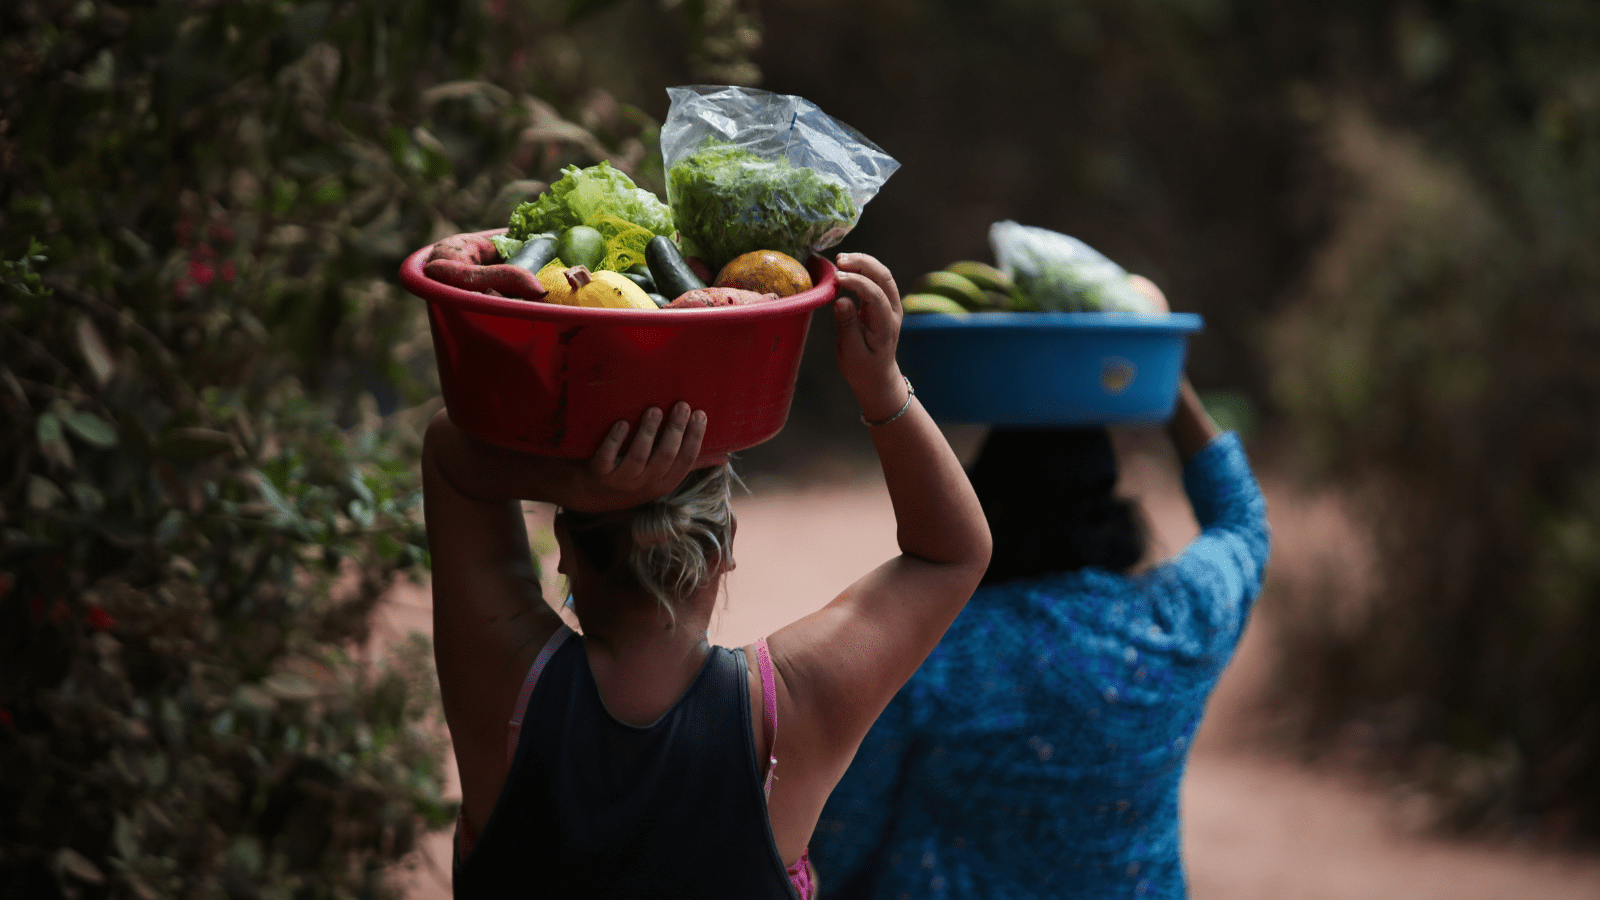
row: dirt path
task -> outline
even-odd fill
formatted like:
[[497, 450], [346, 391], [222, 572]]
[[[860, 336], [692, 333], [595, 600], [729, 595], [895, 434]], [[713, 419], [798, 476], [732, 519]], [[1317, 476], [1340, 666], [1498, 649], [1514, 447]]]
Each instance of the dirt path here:
[[[1211, 703], [1183, 790], [1186, 859], [1196, 900], [1523, 900], [1600, 899], [1600, 858], [1551, 857], [1513, 848], [1470, 845], [1423, 836], [1407, 825], [1406, 809], [1394, 796], [1334, 775], [1312, 771], [1273, 756], [1253, 744], [1251, 719], [1258, 688], [1269, 667], [1269, 625], [1257, 618]], [[893, 521], [886, 494], [876, 480], [806, 487], [756, 485], [756, 494], [738, 501], [737, 569], [730, 578], [727, 601], [713, 620], [713, 640], [724, 645], [744, 644], [823, 604], [844, 586], [894, 552]], [[1176, 552], [1196, 531], [1170, 461], [1156, 443], [1137, 435], [1121, 440], [1124, 492], [1139, 497], [1148, 509], [1158, 553]], [[1267, 483], [1275, 541], [1272, 573], [1310, 566], [1331, 544], [1350, 541], [1334, 509], [1276, 493]], [[408, 900], [441, 900], [448, 897], [449, 836], [428, 838], [424, 861], [412, 872]], [[379, 637], [397, 638], [412, 628], [428, 631], [428, 599], [425, 590], [397, 591], [379, 623]]]

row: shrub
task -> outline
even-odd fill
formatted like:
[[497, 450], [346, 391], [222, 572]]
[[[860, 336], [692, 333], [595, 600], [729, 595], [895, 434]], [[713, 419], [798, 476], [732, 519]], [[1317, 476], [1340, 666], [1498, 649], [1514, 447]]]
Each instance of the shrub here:
[[1593, 363], [1600, 336], [1600, 265], [1591, 245], [1600, 228], [1600, 133], [1593, 79], [1600, 14], [1579, 4], [1444, 4], [1429, 19], [1414, 9], [1394, 14], [1400, 41], [1387, 91], [1369, 90], [1328, 106], [1324, 132], [1347, 189], [1301, 301], [1279, 318], [1272, 332], [1276, 396], [1316, 475], [1359, 494], [1382, 560], [1383, 588], [1349, 631], [1295, 631], [1284, 655], [1291, 684], [1319, 711], [1307, 733], [1313, 746], [1355, 726], [1377, 758], [1415, 776], [1442, 800], [1443, 819], [1454, 827], [1529, 832], [1560, 840], [1600, 835], [1600, 617], [1600, 368]]
[[[566, 3], [344, 0], [175, 0], [152, 5], [18, 0], [0, 11], [0, 275], [0, 894], [34, 897], [376, 897], [392, 893], [384, 875], [424, 830], [448, 824], [454, 809], [440, 797], [446, 759], [427, 643], [414, 640], [376, 661], [366, 651], [372, 606], [396, 577], [423, 575], [427, 560], [417, 499], [415, 422], [435, 390], [425, 319], [394, 285], [401, 256], [441, 234], [496, 225], [562, 165], [607, 159], [646, 178], [654, 126], [647, 115], [592, 88], [578, 43], [560, 26]], [[729, 25], [706, 20], [700, 34], [716, 39]]]

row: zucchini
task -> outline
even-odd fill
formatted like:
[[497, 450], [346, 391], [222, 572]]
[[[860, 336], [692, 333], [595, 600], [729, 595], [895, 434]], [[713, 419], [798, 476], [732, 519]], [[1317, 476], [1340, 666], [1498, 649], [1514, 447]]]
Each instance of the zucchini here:
[[557, 237], [551, 233], [531, 236], [516, 253], [507, 262], [511, 265], [536, 273], [556, 257]]
[[692, 290], [702, 289], [707, 286], [693, 271], [676, 245], [670, 238], [658, 235], [649, 241], [646, 248], [646, 260], [658, 293], [669, 298], [675, 298]]
[[650, 299], [656, 304], [658, 308], [664, 308], [670, 301], [670, 299], [661, 294], [654, 292], [646, 292]]
[[647, 292], [651, 292], [655, 291], [655, 284], [653, 279], [647, 274], [639, 274], [631, 270], [623, 273], [624, 277], [633, 282]]

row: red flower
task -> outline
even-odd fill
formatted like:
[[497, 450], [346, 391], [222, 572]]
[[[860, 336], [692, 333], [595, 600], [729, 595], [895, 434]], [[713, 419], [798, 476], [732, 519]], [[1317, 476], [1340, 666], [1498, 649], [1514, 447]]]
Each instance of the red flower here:
[[231, 282], [235, 279], [237, 272], [235, 265], [232, 260], [224, 260], [221, 270], [221, 276], [225, 282]]
[[115, 628], [117, 623], [114, 617], [100, 606], [94, 605], [89, 608], [85, 617], [86, 624], [91, 628], [98, 631], [108, 631]]
[[215, 270], [211, 264], [191, 258], [187, 273], [189, 279], [203, 287], [209, 286], [215, 276]]

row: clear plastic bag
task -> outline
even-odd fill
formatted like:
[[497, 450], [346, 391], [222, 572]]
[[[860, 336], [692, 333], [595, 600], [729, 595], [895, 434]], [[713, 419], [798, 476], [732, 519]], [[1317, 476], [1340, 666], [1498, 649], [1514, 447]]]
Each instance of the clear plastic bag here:
[[745, 87], [703, 85], [668, 88], [671, 104], [660, 135], [667, 178], [667, 197], [684, 251], [718, 267], [733, 257], [754, 250], [779, 250], [799, 259], [837, 244], [857, 223], [862, 209], [900, 165], [855, 129], [830, 117], [806, 99]]
[[1124, 269], [1079, 239], [1053, 231], [1006, 220], [991, 224], [989, 239], [998, 267], [1012, 276], [1021, 299], [1042, 311], [1063, 312], [1123, 312], [1150, 315], [1159, 313], [1152, 302], [1134, 287]]

